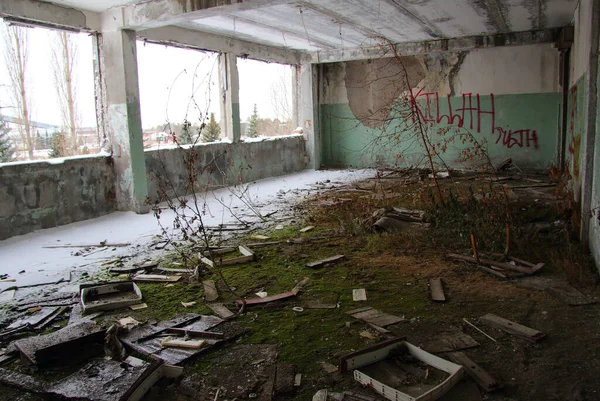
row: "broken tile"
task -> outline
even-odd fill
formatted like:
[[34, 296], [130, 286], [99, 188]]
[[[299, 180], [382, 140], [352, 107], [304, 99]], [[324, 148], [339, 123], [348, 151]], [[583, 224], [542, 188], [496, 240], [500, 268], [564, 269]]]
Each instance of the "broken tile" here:
[[345, 312], [349, 315], [355, 318], [380, 327], [385, 327], [391, 325], [396, 324], [405, 320], [404, 317], [400, 317], [382, 312], [371, 307], [365, 307]]
[[365, 301], [367, 300], [366, 291], [365, 289], [353, 289], [353, 301]]
[[204, 280], [203, 283], [204, 292], [206, 301], [208, 302], [212, 302], [218, 299], [219, 295], [216, 286], [215, 282], [212, 280]]

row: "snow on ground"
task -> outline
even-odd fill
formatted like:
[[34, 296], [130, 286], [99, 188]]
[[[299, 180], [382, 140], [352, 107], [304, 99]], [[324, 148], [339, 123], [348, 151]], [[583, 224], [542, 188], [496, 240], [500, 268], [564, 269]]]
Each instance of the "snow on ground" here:
[[[153, 245], [157, 240], [160, 229], [152, 213], [141, 215], [130, 212], [116, 212], [109, 215], [54, 228], [46, 229], [0, 241], [0, 273], [8, 275], [17, 282], [0, 283], [0, 291], [10, 287], [52, 282], [65, 278], [76, 280], [82, 272], [94, 272], [106, 261], [119, 257], [132, 257], [132, 261], [140, 261], [164, 252], [155, 250]], [[272, 218], [288, 215], [292, 205], [306, 197], [317, 192], [316, 183], [324, 183], [328, 186], [339, 186], [370, 177], [375, 174], [375, 170], [338, 170], [320, 171], [308, 170], [299, 173], [252, 182], [243, 186], [224, 188], [203, 195], [207, 206], [207, 212], [203, 219], [205, 226], [238, 223], [236, 217], [247, 221], [256, 222], [260, 220], [238, 196], [247, 187], [245, 199], [263, 215], [278, 211]], [[110, 243], [130, 243], [130, 246], [109, 248], [93, 248], [92, 253], [77, 254], [82, 248], [44, 248], [49, 246], [98, 244], [103, 241]], [[162, 224], [170, 224], [173, 219], [173, 212], [166, 210], [161, 215]]]

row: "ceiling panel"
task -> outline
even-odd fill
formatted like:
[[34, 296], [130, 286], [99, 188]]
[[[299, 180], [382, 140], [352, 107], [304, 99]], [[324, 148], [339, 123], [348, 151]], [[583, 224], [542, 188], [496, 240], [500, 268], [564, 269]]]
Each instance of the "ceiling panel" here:
[[[347, 46], [357, 47], [364, 43], [368, 39], [367, 35], [360, 30], [344, 27], [336, 20], [302, 5], [279, 5], [260, 9], [236, 12], [232, 14], [239, 17], [265, 25], [271, 26], [286, 31], [294, 32], [302, 36], [307, 37], [313, 42], [322, 42], [327, 44], [336, 48], [341, 48]], [[341, 30], [344, 35], [339, 35]]]
[[319, 50], [320, 48], [311, 43], [304, 37], [287, 33], [277, 29], [268, 27], [226, 15], [218, 16], [190, 21], [185, 25], [190, 28], [231, 37], [233, 37], [270, 45], [280, 47], [298, 50], [313, 51]]

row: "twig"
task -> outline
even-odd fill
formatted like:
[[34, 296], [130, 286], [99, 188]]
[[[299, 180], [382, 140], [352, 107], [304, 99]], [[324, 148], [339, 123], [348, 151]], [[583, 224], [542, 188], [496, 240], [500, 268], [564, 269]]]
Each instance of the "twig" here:
[[487, 334], [476, 326], [470, 322], [465, 318], [463, 318], [463, 321], [479, 332], [484, 335], [491, 340], [495, 342], [498, 342], [494, 338]]

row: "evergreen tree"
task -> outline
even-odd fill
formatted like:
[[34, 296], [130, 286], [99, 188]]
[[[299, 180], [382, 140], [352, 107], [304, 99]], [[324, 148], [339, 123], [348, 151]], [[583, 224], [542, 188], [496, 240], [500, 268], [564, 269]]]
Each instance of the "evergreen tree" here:
[[178, 138], [178, 142], [180, 145], [189, 144], [193, 142], [192, 135], [191, 130], [192, 132], [192, 126], [190, 122], [186, 120], [184, 120], [183, 127], [182, 125], [181, 132]]
[[14, 146], [12, 141], [9, 135], [10, 129], [4, 119], [0, 114], [0, 163], [14, 161]]
[[49, 158], [55, 158], [67, 156], [66, 151], [66, 134], [62, 131], [55, 131], [52, 135], [50, 147]]
[[253, 114], [251, 115], [249, 125], [247, 131], [246, 136], [250, 138], [254, 138], [258, 136], [258, 119], [259, 121], [258, 115], [257, 106], [258, 105], [254, 104]]
[[203, 131], [201, 136], [202, 142], [214, 142], [219, 140], [221, 131], [220, 127], [215, 120], [214, 113], [211, 113], [210, 117], [210, 121], [205, 127]]

